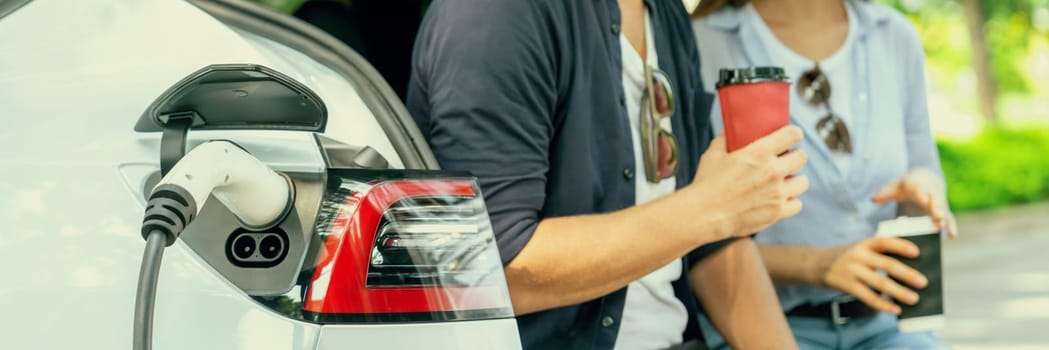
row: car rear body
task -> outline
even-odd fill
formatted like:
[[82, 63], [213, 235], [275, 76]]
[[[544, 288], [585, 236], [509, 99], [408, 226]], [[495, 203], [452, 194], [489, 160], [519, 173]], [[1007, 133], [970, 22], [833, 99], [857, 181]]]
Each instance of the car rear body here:
[[[200, 68], [215, 64], [254, 64], [272, 68], [311, 88], [327, 105], [328, 119], [323, 138], [347, 147], [370, 147], [387, 161], [389, 168], [435, 169], [437, 165], [397, 99], [371, 69], [346, 48], [300, 24], [242, 3], [155, 0], [82, 2], [43, 0], [28, 3], [0, 19], [0, 250], [0, 349], [120, 349], [130, 345], [135, 289], [143, 244], [139, 231], [145, 194], [158, 172], [160, 133], [133, 131], [135, 122], [151, 102], [177, 81]], [[291, 238], [291, 256], [270, 272], [225, 266], [210, 247], [225, 241], [230, 231], [220, 209], [215, 206], [211, 227], [202, 223], [167, 250], [160, 277], [153, 344], [158, 349], [338, 349], [354, 347], [388, 349], [520, 349], [515, 319], [503, 312], [495, 316], [460, 319], [373, 320], [317, 322], [300, 316], [305, 275], [318, 263], [310, 248], [321, 244], [314, 229], [318, 208], [305, 205], [293, 216], [299, 236]], [[320, 202], [331, 161], [312, 132], [240, 130], [236, 131], [196, 131], [189, 133], [189, 146], [213, 139], [233, 140], [274, 169], [295, 175], [302, 202]]]

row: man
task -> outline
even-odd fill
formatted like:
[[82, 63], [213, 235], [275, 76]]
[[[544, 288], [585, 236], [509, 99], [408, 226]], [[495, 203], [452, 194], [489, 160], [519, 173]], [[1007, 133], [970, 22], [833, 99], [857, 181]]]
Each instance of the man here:
[[727, 155], [722, 137], [712, 141], [708, 115], [712, 97], [702, 92], [698, 57], [687, 14], [680, 0], [439, 0], [432, 4], [417, 38], [407, 104], [443, 168], [470, 171], [479, 179], [492, 220], [525, 349], [689, 349], [702, 347], [696, 322], [697, 296], [721, 333], [736, 347], [789, 348], [794, 343], [763, 265], [751, 239], [736, 240], [802, 210], [796, 197], [808, 187], [807, 178], [790, 175], [805, 163], [805, 153], [788, 150], [802, 139], [800, 130], [789, 126], [739, 151]]

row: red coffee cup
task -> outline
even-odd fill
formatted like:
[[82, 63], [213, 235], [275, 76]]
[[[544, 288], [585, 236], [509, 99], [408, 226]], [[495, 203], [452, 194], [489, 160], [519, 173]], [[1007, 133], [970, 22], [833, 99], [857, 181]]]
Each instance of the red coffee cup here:
[[721, 109], [728, 152], [737, 150], [789, 124], [790, 82], [781, 67], [753, 67], [737, 69], [720, 69], [719, 80], [716, 86]]

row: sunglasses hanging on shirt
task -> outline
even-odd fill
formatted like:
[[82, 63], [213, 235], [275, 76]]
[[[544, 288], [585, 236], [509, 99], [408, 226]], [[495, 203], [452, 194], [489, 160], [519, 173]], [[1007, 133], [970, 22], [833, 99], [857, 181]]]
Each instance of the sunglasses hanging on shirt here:
[[829, 102], [831, 91], [830, 82], [826, 75], [822, 72], [817, 63], [815, 67], [803, 73], [797, 84], [797, 91], [801, 99], [812, 106], [825, 106], [828, 113], [817, 122], [816, 129], [820, 136], [832, 152], [851, 153], [852, 147], [850, 134], [843, 119], [834, 113]]
[[646, 85], [641, 102], [640, 132], [642, 147], [642, 152], [647, 181], [655, 183], [675, 175], [678, 164], [678, 154], [676, 138], [671, 132], [662, 127], [661, 121], [672, 116], [674, 112], [674, 100], [673, 93], [668, 75], [660, 69], [646, 65], [645, 70], [645, 77]]

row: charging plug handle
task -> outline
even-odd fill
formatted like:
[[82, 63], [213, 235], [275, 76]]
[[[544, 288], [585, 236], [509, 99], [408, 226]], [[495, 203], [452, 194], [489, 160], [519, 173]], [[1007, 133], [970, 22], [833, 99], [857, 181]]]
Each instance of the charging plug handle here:
[[[281, 222], [292, 208], [294, 193], [292, 182], [286, 177], [278, 173], [233, 142], [222, 140], [215, 140], [197, 146], [181, 159], [159, 183], [150, 198], [155, 198], [159, 191], [173, 199], [184, 199], [186, 203], [195, 203], [194, 214], [199, 213], [208, 197], [212, 195], [232, 213], [243, 227], [258, 230], [269, 228]], [[171, 186], [178, 186], [182, 191], [173, 191]]]
[[229, 141], [220, 140], [205, 143], [195, 148], [179, 161], [152, 191], [148, 200], [141, 232], [145, 240], [151, 232], [158, 231], [164, 233], [166, 246], [170, 246], [200, 211], [209, 196], [214, 195], [227, 209], [231, 211], [243, 227], [251, 229], [264, 229], [276, 225], [290, 213], [294, 199], [294, 185], [287, 177], [274, 171], [239, 146]]
[[150, 194], [144, 215], [141, 233], [147, 243], [143, 256], [135, 305], [133, 343], [133, 350], [150, 350], [152, 345], [152, 329], [156, 290], [164, 247], [174, 244], [178, 237], [197, 215], [209, 196], [213, 195], [233, 213], [243, 227], [255, 229], [264, 229], [278, 224], [290, 213], [294, 198], [294, 188], [289, 178], [274, 171], [239, 146], [229, 141], [212, 141], [198, 146], [179, 160], [167, 173]]
[[179, 235], [194, 218], [197, 212], [197, 205], [191, 194], [187, 190], [180, 186], [169, 184], [161, 184], [151, 194], [144, 214], [141, 232], [143, 238], [148, 240], [150, 233], [159, 232], [165, 236], [165, 246], [170, 246], [175, 242]]

